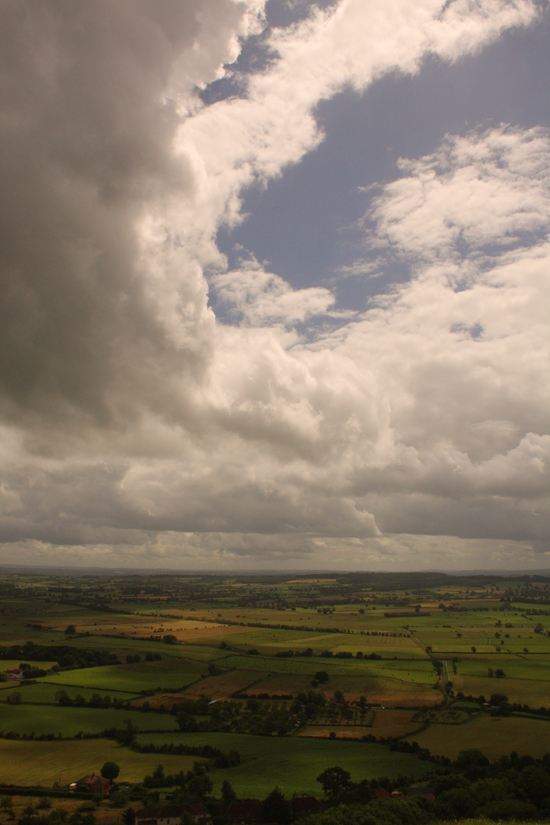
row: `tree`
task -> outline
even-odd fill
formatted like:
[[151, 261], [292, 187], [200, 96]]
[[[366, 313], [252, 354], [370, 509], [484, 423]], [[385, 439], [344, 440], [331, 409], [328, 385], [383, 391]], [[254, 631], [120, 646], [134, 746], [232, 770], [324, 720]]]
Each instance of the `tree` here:
[[72, 702], [68, 694], [65, 690], [60, 690], [55, 693], [55, 699], [60, 705], [65, 706], [71, 706]]
[[540, 767], [536, 765], [532, 765], [523, 769], [519, 777], [519, 783], [529, 799], [536, 804], [540, 805], [542, 801], [550, 796], [550, 777], [548, 773]]
[[195, 763], [194, 767], [187, 781], [187, 790], [190, 796], [202, 800], [212, 792], [212, 782], [207, 774], [204, 766], [199, 763]]
[[321, 784], [325, 795], [333, 798], [345, 792], [350, 789], [352, 785], [350, 773], [338, 766], [334, 766], [328, 768], [319, 775], [316, 780]]
[[321, 684], [328, 682], [329, 678], [328, 672], [324, 671], [319, 671], [315, 673], [314, 677], [317, 682]]
[[261, 823], [278, 823], [278, 825], [289, 825], [291, 818], [291, 811], [290, 806], [280, 789], [276, 787], [266, 798], [263, 802], [261, 807], [260, 820]]
[[467, 772], [476, 772], [480, 767], [484, 767], [488, 765], [489, 761], [485, 755], [478, 749], [468, 749], [466, 750], [460, 751], [458, 758], [456, 760], [456, 765]]
[[472, 646], [471, 649], [472, 652], [475, 653], [476, 653], [476, 649], [477, 650], [475, 646]]
[[114, 781], [118, 776], [120, 772], [120, 768], [115, 762], [111, 761], [107, 761], [102, 767], [100, 772], [102, 777], [110, 781]]
[[132, 723], [131, 719], [127, 719], [123, 721], [126, 728], [118, 730], [116, 738], [118, 743], [124, 746], [130, 746], [134, 742], [136, 737], [137, 729]]
[[176, 721], [181, 731], [185, 732], [196, 731], [198, 728], [198, 724], [194, 717], [184, 711], [180, 711], [176, 717]]
[[150, 783], [152, 787], [163, 787], [165, 783], [166, 779], [164, 768], [162, 764], [158, 764], [151, 777], [151, 783]]
[[223, 801], [227, 805], [233, 802], [236, 798], [236, 794], [230, 782], [226, 778], [222, 784], [221, 792]]
[[505, 673], [502, 668], [497, 668], [495, 671], [495, 676], [498, 678], [505, 678]]
[[129, 808], [125, 809], [122, 815], [122, 820], [125, 825], [134, 825], [136, 818], [135, 812], [133, 808], [129, 807]]
[[66, 635], [71, 635], [76, 634], [76, 627], [72, 624], [71, 624], [64, 631]]

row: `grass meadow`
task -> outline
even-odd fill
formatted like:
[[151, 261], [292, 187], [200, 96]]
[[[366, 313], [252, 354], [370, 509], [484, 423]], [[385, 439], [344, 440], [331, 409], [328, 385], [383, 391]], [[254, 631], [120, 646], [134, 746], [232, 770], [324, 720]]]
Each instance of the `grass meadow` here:
[[237, 750], [246, 761], [237, 767], [214, 771], [210, 775], [214, 785], [214, 795], [219, 795], [223, 779], [229, 779], [239, 797], [265, 797], [276, 785], [288, 795], [303, 792], [319, 795], [320, 787], [315, 778], [326, 768], [336, 764], [349, 771], [354, 781], [383, 775], [396, 776], [401, 773], [418, 777], [426, 774], [426, 764], [411, 755], [394, 753], [384, 746], [341, 739], [332, 740], [297, 737], [286, 738], [280, 737], [267, 738], [244, 735], [216, 733], [211, 734], [191, 733], [182, 735], [176, 739], [169, 734], [145, 734], [138, 737], [139, 741], [161, 743], [169, 741], [183, 741], [187, 744], [200, 745], [208, 744], [226, 751]]
[[3, 702], [0, 706], [0, 730], [5, 733], [15, 730], [22, 734], [28, 735], [33, 732], [37, 735], [48, 734], [61, 734], [63, 738], [73, 737], [80, 733], [99, 733], [107, 728], [123, 728], [126, 720], [130, 720], [135, 727], [141, 730], [177, 729], [175, 717], [168, 714], [155, 714], [136, 711], [126, 711], [111, 709], [99, 709], [31, 704], [22, 704], [16, 707]]
[[483, 714], [472, 719], [464, 724], [454, 725], [433, 724], [422, 732], [406, 737], [416, 741], [423, 747], [428, 747], [433, 754], [456, 758], [461, 750], [478, 748], [491, 759], [496, 759], [503, 755], [508, 755], [515, 750], [519, 755], [526, 754], [539, 758], [550, 751], [550, 721], [521, 717], [492, 717], [487, 714]]
[[199, 669], [185, 662], [176, 662], [171, 664], [169, 671], [165, 670], [165, 664], [155, 663], [156, 667], [144, 668], [143, 663], [136, 665], [119, 665], [89, 668], [62, 672], [55, 676], [55, 683], [61, 688], [65, 686], [72, 686], [90, 688], [94, 689], [127, 691], [135, 694], [144, 689], [167, 688], [177, 688], [186, 686], [200, 679], [202, 674]]

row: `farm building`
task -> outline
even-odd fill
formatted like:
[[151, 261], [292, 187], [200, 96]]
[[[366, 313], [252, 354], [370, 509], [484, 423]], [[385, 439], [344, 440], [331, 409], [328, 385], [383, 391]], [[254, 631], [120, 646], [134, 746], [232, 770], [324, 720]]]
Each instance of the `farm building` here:
[[208, 825], [211, 823], [212, 818], [209, 812], [202, 803], [194, 803], [192, 804], [179, 804], [160, 806], [141, 809], [136, 812], [136, 825], [178, 825], [182, 817], [186, 814], [190, 816], [195, 823], [201, 823]]
[[13, 681], [19, 681], [23, 679], [24, 673], [23, 669], [12, 669], [6, 671], [8, 680]]
[[259, 800], [249, 799], [237, 800], [230, 804], [226, 810], [224, 816], [225, 825], [255, 825], [259, 822], [261, 813], [261, 806]]
[[324, 806], [315, 797], [304, 794], [300, 796], [296, 796], [289, 800], [292, 818], [294, 820], [307, 816], [320, 813], [324, 810]]
[[414, 785], [412, 785], [405, 790], [406, 797], [416, 797], [421, 796], [430, 799], [435, 799], [435, 793], [434, 788], [428, 787], [421, 787]]
[[388, 799], [391, 795], [387, 789], [383, 788], [375, 788], [371, 790], [371, 795], [373, 799]]
[[94, 793], [110, 794], [110, 781], [92, 773], [91, 775], [87, 775], [73, 783], [70, 787], [76, 789], [80, 790], [84, 789]]

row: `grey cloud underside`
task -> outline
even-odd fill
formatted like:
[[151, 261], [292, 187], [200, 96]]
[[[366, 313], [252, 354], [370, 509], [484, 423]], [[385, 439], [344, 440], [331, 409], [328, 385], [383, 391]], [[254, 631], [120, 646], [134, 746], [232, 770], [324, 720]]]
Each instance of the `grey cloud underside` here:
[[[448, 3], [441, 14], [437, 0], [379, 8], [378, 31], [369, 34], [366, 5], [348, 0], [267, 38], [278, 60], [249, 77], [246, 95], [204, 106], [197, 91], [215, 80], [239, 53], [239, 39], [257, 31], [262, 2], [222, 0], [102, 0], [93, 4], [6, 1], [0, 10], [1, 172], [8, 185], [0, 213], [2, 248], [0, 380], [0, 539], [8, 548], [52, 546], [81, 548], [118, 547], [118, 554], [143, 554], [281, 558], [349, 558], [361, 566], [369, 553], [407, 558], [409, 543], [386, 539], [386, 533], [543, 542], [550, 538], [549, 459], [548, 319], [550, 137], [543, 128], [501, 127], [448, 136], [433, 153], [400, 161], [393, 180], [378, 189], [361, 224], [365, 250], [383, 267], [398, 259], [411, 270], [411, 281], [373, 300], [367, 311], [337, 312], [332, 291], [313, 282], [299, 291], [243, 250], [238, 264], [229, 267], [214, 243], [217, 231], [243, 221], [240, 198], [247, 185], [292, 172], [292, 166], [322, 140], [313, 115], [316, 103], [349, 84], [362, 90], [384, 71], [419, 72], [426, 51], [450, 61], [475, 52], [509, 26], [527, 26], [537, 19], [537, 6], [525, 0]], [[205, 270], [211, 279], [227, 323], [220, 323], [209, 304]], [[373, 39], [366, 50], [360, 32]]]
[[3, 39], [0, 68], [3, 93], [0, 161], [6, 194], [2, 210], [2, 340], [0, 374], [3, 417], [37, 427], [61, 419], [65, 428], [125, 426], [138, 418], [144, 405], [170, 417], [173, 399], [168, 380], [176, 368], [190, 379], [203, 369], [206, 346], [201, 346], [200, 322], [205, 302], [204, 288], [183, 280], [177, 296], [185, 312], [196, 315], [193, 345], [175, 346], [159, 317], [159, 309], [147, 283], [146, 260], [134, 227], [149, 211], [160, 210], [169, 198], [190, 198], [194, 180], [185, 158], [176, 158], [171, 144], [178, 121], [174, 106], [163, 101], [176, 60], [198, 37], [200, 2], [111, 2], [104, 0], [92, 5], [74, 3], [8, 2], [0, 10]]
[[266, 479], [260, 484], [239, 478], [235, 469], [232, 474], [222, 468], [202, 478], [183, 473], [181, 465], [165, 464], [139, 469], [120, 467], [76, 466], [70, 469], [20, 472], [5, 480], [0, 496], [3, 512], [0, 541], [11, 542], [28, 538], [59, 544], [128, 543], [142, 534], [156, 534], [162, 531], [224, 533], [246, 532], [259, 534], [282, 533], [297, 533], [333, 536], [374, 536], [378, 532], [371, 516], [356, 509], [353, 502], [320, 488], [314, 492], [298, 481]]

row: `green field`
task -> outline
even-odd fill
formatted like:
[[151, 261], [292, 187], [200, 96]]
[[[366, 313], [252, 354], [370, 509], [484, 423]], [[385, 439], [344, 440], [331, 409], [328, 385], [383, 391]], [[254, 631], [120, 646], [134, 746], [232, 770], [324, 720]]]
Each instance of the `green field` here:
[[157, 730], [162, 729], [171, 730], [177, 728], [175, 717], [168, 714], [162, 715], [137, 711], [126, 711], [111, 709], [99, 709], [31, 704], [22, 704], [16, 707], [3, 702], [0, 706], [0, 731], [6, 733], [14, 730], [27, 735], [33, 732], [37, 735], [54, 733], [57, 737], [60, 732], [63, 738], [73, 737], [80, 733], [98, 733], [108, 728], [114, 727], [120, 730], [124, 727], [126, 720], [130, 720], [135, 727], [142, 730]]
[[59, 687], [71, 686], [124, 691], [136, 693], [143, 689], [168, 688], [175, 688], [184, 687], [200, 679], [201, 673], [196, 670], [192, 670], [188, 664], [176, 662], [176, 665], [167, 672], [157, 664], [157, 668], [144, 669], [142, 665], [126, 665], [89, 668], [59, 673], [55, 678], [55, 682]]
[[266, 796], [276, 785], [288, 795], [303, 792], [319, 795], [320, 787], [315, 778], [327, 767], [338, 765], [349, 771], [354, 781], [383, 775], [394, 776], [402, 773], [420, 777], [426, 773], [426, 764], [411, 755], [391, 752], [387, 747], [374, 744], [341, 740], [274, 737], [270, 738], [233, 734], [216, 733], [212, 734], [193, 733], [176, 735], [166, 734], [145, 734], [138, 737], [139, 741], [160, 744], [172, 741], [182, 741], [190, 745], [211, 745], [224, 751], [237, 750], [246, 762], [238, 767], [214, 771], [211, 775], [214, 786], [214, 795], [219, 794], [223, 780], [228, 778], [239, 796], [261, 798]]
[[72, 700], [78, 695], [89, 701], [93, 694], [98, 694], [103, 697], [108, 695], [112, 699], [117, 698], [120, 700], [131, 700], [140, 694], [121, 691], [86, 688], [51, 683], [50, 679], [44, 679], [37, 683], [23, 687], [15, 686], [10, 682], [11, 691], [0, 693], [0, 703], [5, 702], [10, 692], [20, 692], [23, 704], [31, 703], [35, 702], [52, 704], [56, 701], [55, 696], [63, 689]]

